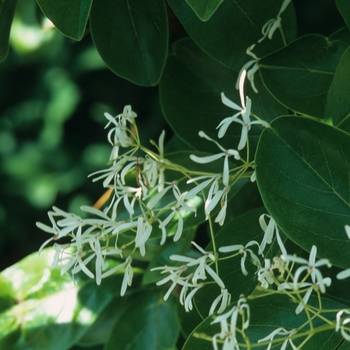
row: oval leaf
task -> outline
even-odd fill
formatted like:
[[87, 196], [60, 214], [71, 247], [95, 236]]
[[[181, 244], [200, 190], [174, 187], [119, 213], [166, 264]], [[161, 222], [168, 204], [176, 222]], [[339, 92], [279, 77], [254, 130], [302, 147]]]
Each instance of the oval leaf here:
[[95, 1], [92, 8], [90, 21], [92, 38], [96, 47], [104, 61], [114, 73], [136, 84], [147, 86], [156, 85], [160, 78], [164, 67], [167, 54], [168, 36], [168, 27], [165, 3], [161, 0], [155, 0], [151, 2], [146, 1], [126, 0], [119, 1], [111, 0]]
[[282, 49], [260, 60], [259, 65], [259, 71], [264, 83], [273, 96], [279, 101], [287, 107], [299, 113], [319, 118], [324, 118], [325, 104], [328, 91], [330, 86], [338, 63], [347, 46], [346, 44], [340, 41], [336, 41], [330, 42], [327, 38], [320, 35], [308, 35], [298, 39]]
[[350, 132], [350, 93], [349, 95], [350, 87], [350, 47], [344, 53], [339, 63], [337, 68], [331, 85], [328, 94], [326, 104], [325, 114], [326, 120], [330, 120], [333, 125], [338, 127], [345, 131]]
[[[186, 2], [175, 0], [168, 0], [168, 2], [174, 12], [193, 40], [208, 54], [226, 66], [239, 71], [243, 65], [252, 58], [246, 54], [247, 48], [258, 41], [263, 35], [261, 31], [264, 24], [269, 20], [276, 17], [283, 1], [267, 0], [263, 1], [259, 0], [244, 1], [224, 1], [212, 16], [209, 21], [205, 22], [200, 20]], [[296, 25], [294, 9], [291, 3], [283, 13], [282, 18], [283, 32], [287, 42], [294, 39], [296, 35]], [[254, 52], [259, 58], [283, 46], [283, 41], [279, 32], [275, 32], [273, 40], [265, 40], [262, 45], [257, 45]]]
[[224, 0], [186, 0], [186, 1], [196, 14], [200, 20], [205, 21], [209, 20], [223, 1]]
[[177, 317], [177, 306], [175, 297], [165, 301], [163, 299], [163, 292], [158, 290], [143, 290], [142, 294], [135, 295], [134, 303], [127, 309], [123, 317], [116, 322], [112, 331], [109, 339], [104, 349], [107, 350], [122, 350], [126, 349], [135, 350], [174, 349], [179, 333], [179, 329]]
[[259, 189], [265, 206], [283, 231], [295, 242], [306, 250], [310, 250], [312, 245], [316, 245], [320, 256], [327, 258], [335, 265], [341, 267], [349, 267], [349, 258], [348, 251], [350, 243], [345, 233], [344, 225], [350, 223], [350, 172], [350, 135], [331, 126], [309, 119], [298, 117], [282, 117], [277, 119], [271, 124], [271, 128], [265, 130], [261, 136], [256, 155], [256, 176]]
[[75, 40], [81, 40], [84, 34], [87, 22], [92, 4], [92, 0], [80, 0], [76, 1], [66, 0], [55, 1], [47, 0], [36, 0], [42, 11], [54, 24], [63, 34]]

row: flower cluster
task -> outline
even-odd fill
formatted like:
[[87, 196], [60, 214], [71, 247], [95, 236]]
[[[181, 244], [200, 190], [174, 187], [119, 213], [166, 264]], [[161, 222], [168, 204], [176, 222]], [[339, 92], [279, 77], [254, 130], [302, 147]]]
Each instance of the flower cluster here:
[[228, 311], [216, 317], [212, 323], [213, 324], [219, 323], [221, 331], [213, 336], [212, 342], [215, 350], [218, 350], [218, 338], [223, 342], [223, 349], [238, 350], [240, 349], [237, 337], [238, 331], [242, 336], [245, 331], [249, 326], [250, 320], [250, 311], [249, 306], [245, 297], [241, 296], [236, 305]]

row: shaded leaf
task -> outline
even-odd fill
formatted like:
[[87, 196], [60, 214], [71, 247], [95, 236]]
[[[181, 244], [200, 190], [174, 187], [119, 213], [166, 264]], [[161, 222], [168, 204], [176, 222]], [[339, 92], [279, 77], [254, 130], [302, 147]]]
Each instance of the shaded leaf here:
[[205, 21], [209, 20], [223, 1], [224, 0], [186, 0], [186, 1], [196, 14], [200, 20]]
[[178, 323], [175, 298], [170, 298], [166, 301], [163, 300], [163, 292], [158, 290], [153, 289], [151, 290], [143, 290], [143, 292], [134, 296], [134, 302], [126, 311], [122, 318], [115, 323], [114, 328], [104, 350], [125, 350], [123, 349], [138, 350], [170, 349], [174, 348], [179, 334], [179, 327]]
[[[220, 93], [224, 92], [227, 97], [239, 104], [239, 94], [235, 87], [238, 74], [222, 65], [204, 53], [189, 39], [182, 39], [173, 46], [173, 54], [168, 59], [160, 85], [160, 96], [162, 108], [168, 122], [179, 138], [198, 150], [216, 153], [221, 152], [216, 145], [198, 136], [198, 131], [202, 130], [212, 138], [217, 139], [217, 127], [222, 120], [236, 112], [221, 103]], [[249, 84], [246, 85], [246, 94], [254, 98], [253, 102], [252, 111], [262, 119], [269, 121], [282, 114], [286, 114], [286, 109], [277, 102], [266, 90], [258, 77], [255, 84], [260, 91], [257, 95], [252, 91]], [[236, 148], [239, 142], [241, 133], [241, 125], [237, 123], [232, 123], [223, 139], [218, 142], [227, 148]], [[252, 127], [250, 134], [250, 149], [253, 154], [261, 129], [258, 127]]]
[[0, 63], [6, 59], [8, 53], [8, 49], [9, 37], [12, 23], [17, 2], [17, 0], [3, 0], [0, 5]]
[[[264, 24], [269, 20], [276, 17], [280, 9], [282, 1], [267, 0], [265, 1], [256, 0], [248, 1], [243, 0], [229, 1], [224, 1], [212, 16], [209, 21], [205, 22], [200, 20], [186, 2], [175, 0], [167, 0], [175, 14], [191, 37], [201, 49], [226, 66], [239, 71], [243, 65], [252, 58], [245, 53], [247, 48], [258, 41], [263, 35], [261, 31]], [[296, 37], [296, 24], [294, 10], [291, 2], [282, 16], [283, 33], [288, 43]], [[273, 40], [266, 40], [254, 49], [254, 53], [260, 58], [284, 45], [280, 32], [276, 31]]]
[[337, 7], [343, 18], [345, 22], [349, 29], [350, 29], [350, 5], [349, 1], [345, 0], [335, 0]]
[[92, 38], [96, 47], [104, 61], [114, 73], [136, 84], [147, 86], [156, 85], [160, 79], [166, 59], [168, 47], [168, 27], [166, 11], [164, 1], [160, 0], [145, 1], [129, 0], [107, 0], [103, 1], [95, 1], [91, 11], [90, 26]]
[[326, 104], [325, 115], [325, 119], [330, 121], [333, 125], [338, 127], [345, 131], [350, 132], [350, 97], [349, 93], [350, 89], [350, 49], [348, 48], [344, 53], [338, 65], [331, 85], [328, 94]]
[[278, 224], [289, 238], [305, 249], [309, 251], [312, 245], [317, 245], [319, 255], [330, 260], [333, 265], [340, 267], [349, 267], [348, 249], [350, 242], [345, 234], [344, 225], [350, 223], [350, 155], [348, 151], [350, 147], [350, 136], [343, 131], [317, 121], [299, 117], [281, 117], [272, 122], [271, 128], [265, 130], [261, 136], [256, 155], [256, 173], [258, 186], [265, 206]]
[[327, 38], [320, 35], [307, 35], [296, 40], [282, 49], [270, 55], [265, 57], [259, 62], [260, 74], [267, 88], [275, 98], [287, 107], [299, 113], [308, 115], [323, 119], [327, 94], [329, 89], [338, 63], [347, 46], [346, 44], [340, 41], [336, 41], [330, 42]]
[[[238, 331], [236, 334], [240, 349], [251, 349], [254, 343], [254, 349], [263, 350], [267, 349], [269, 342], [261, 342], [261, 346], [257, 345], [258, 340], [265, 337], [278, 328], [282, 327], [287, 330], [298, 329], [298, 333], [294, 337], [293, 341], [296, 346], [301, 344], [308, 336], [309, 325], [307, 316], [303, 312], [298, 315], [295, 312], [296, 304], [291, 302], [286, 295], [278, 294], [273, 294], [253, 299], [248, 298], [248, 303], [250, 310], [250, 321], [248, 329], [245, 332], [249, 343], [244, 340]], [[319, 316], [314, 316], [312, 319], [314, 330], [313, 335], [302, 347], [303, 350], [325, 349], [330, 350], [338, 349], [337, 346], [342, 343], [342, 337], [339, 332], [335, 332], [334, 329], [324, 330], [325, 319], [335, 321], [336, 314], [336, 310], [344, 308], [343, 305], [322, 297], [322, 306], [324, 310], [328, 309], [333, 311], [323, 313]], [[216, 316], [214, 315], [205, 319], [192, 333], [185, 343], [183, 350], [202, 349], [213, 349], [211, 338], [216, 334], [220, 334], [220, 327], [217, 323], [212, 324]], [[280, 336], [280, 343], [277, 341], [279, 337], [276, 335], [275, 340], [276, 348], [280, 348], [287, 337]], [[311, 296], [308, 304], [318, 307], [318, 302], [317, 297]], [[237, 303], [234, 303], [226, 309], [231, 310]], [[240, 319], [237, 324], [240, 328]], [[220, 344], [218, 340], [216, 344]]]
[[81, 40], [84, 34], [87, 22], [92, 4], [92, 0], [80, 0], [76, 1], [66, 0], [55, 1], [49, 0], [37, 0], [37, 2], [43, 12], [63, 34], [75, 40]]

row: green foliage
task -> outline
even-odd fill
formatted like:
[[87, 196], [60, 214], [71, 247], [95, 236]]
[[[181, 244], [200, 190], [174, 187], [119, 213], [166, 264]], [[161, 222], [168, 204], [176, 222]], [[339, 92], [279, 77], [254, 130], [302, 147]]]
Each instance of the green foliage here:
[[41, 9], [48, 19], [50, 19], [61, 32], [68, 37], [77, 40], [81, 40], [84, 34], [87, 22], [89, 17], [90, 11], [92, 4], [92, 0], [84, 0], [72, 2], [68, 0], [65, 1], [53, 2], [49, 0], [37, 0], [38, 3]]
[[[94, 0], [67, 1], [29, 0], [5, 1], [0, 4], [0, 83], [0, 144], [3, 201], [0, 205], [0, 221], [4, 235], [0, 236], [0, 251], [6, 251], [5, 240], [10, 240], [9, 256], [29, 245], [39, 249], [40, 255], [34, 253], [4, 269], [0, 275], [0, 348], [12, 350], [145, 349], [288, 349], [348, 349], [350, 342], [349, 280], [350, 210], [350, 50], [350, 8], [347, 1], [333, 0], [333, 8], [345, 21], [328, 33], [304, 33], [291, 0], [192, 0], [180, 1]], [[41, 210], [56, 203], [46, 218], [25, 209], [24, 201]], [[102, 186], [82, 187], [88, 174]], [[102, 144], [104, 123], [109, 145]], [[33, 223], [38, 215], [37, 231]]]
[[6, 59], [8, 52], [8, 43], [11, 26], [13, 19], [14, 14], [17, 1], [15, 0], [3, 0], [0, 5], [0, 62]]
[[280, 50], [262, 59], [259, 64], [261, 68], [260, 72], [265, 85], [270, 92], [285, 106], [302, 114], [320, 118], [324, 118], [326, 97], [330, 86], [338, 63], [347, 46], [342, 42], [337, 41], [331, 42], [326, 38], [319, 35], [308, 35], [298, 39]]
[[150, 2], [143, 2], [132, 0], [122, 1], [108, 0], [106, 1], [95, 1], [92, 8], [90, 21], [92, 38], [98, 51], [103, 59], [112, 71], [118, 75], [140, 85], [147, 86], [156, 85], [160, 78], [166, 59], [168, 48], [168, 41], [166, 9], [163, 0], [153, 0]]
[[[271, 124], [271, 128], [265, 131], [260, 140], [258, 150], [256, 155], [257, 181], [262, 198], [266, 207], [278, 224], [290, 238], [305, 249], [310, 251], [312, 244], [317, 246], [322, 257], [328, 256], [334, 266], [347, 267], [348, 261], [347, 247], [350, 243], [344, 234], [343, 228], [350, 220], [349, 203], [349, 175], [350, 159], [347, 150], [350, 146], [350, 138], [348, 134], [321, 122], [299, 117], [282, 117], [277, 119]], [[286, 159], [282, 163], [279, 159]]]

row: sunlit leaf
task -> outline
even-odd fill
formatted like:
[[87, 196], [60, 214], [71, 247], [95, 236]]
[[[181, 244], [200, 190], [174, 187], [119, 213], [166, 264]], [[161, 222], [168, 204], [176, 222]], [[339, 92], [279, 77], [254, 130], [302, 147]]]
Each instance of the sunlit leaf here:
[[61, 350], [68, 349], [75, 344], [97, 317], [97, 316], [114, 296], [113, 279], [106, 280], [103, 286], [98, 287], [94, 280], [74, 281], [68, 276], [60, 276], [60, 269], [51, 269], [50, 266], [52, 262], [54, 253], [53, 249], [46, 249], [39, 257], [36, 252], [8, 268], [1, 273], [0, 286], [2, 292], [0, 296], [0, 305], [2, 305], [0, 316], [0, 348], [20, 350], [34, 349], [39, 350]]

